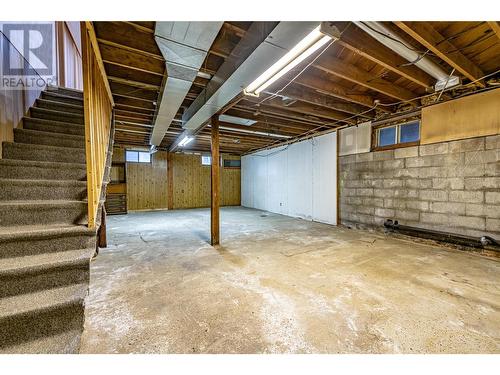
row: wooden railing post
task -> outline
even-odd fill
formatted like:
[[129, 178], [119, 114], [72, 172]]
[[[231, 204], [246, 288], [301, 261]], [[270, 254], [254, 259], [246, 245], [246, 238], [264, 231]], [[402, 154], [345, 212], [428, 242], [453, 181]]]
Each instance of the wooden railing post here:
[[82, 62], [84, 90], [83, 94], [84, 98], [85, 138], [88, 208], [88, 224], [89, 228], [95, 228], [97, 213], [99, 206], [104, 174], [106, 167], [106, 159], [111, 129], [112, 111], [114, 104], [112, 95], [94, 30], [91, 22], [81, 21]]

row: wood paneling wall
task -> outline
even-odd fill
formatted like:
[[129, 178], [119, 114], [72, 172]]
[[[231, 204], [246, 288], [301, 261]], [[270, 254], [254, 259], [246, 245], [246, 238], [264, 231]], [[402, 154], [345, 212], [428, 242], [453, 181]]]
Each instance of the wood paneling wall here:
[[[168, 209], [167, 152], [159, 151], [152, 155], [152, 164], [138, 163], [127, 163], [127, 200], [129, 210]], [[205, 207], [210, 207], [210, 166], [201, 166], [201, 155], [177, 154], [172, 154], [173, 176], [173, 209]], [[240, 205], [240, 170], [221, 167], [221, 205]], [[114, 148], [113, 161], [118, 162], [125, 161], [125, 149]], [[223, 155], [224, 159], [239, 159], [239, 156]]]
[[[0, 85], [0, 160], [2, 157], [2, 142], [12, 142], [14, 137], [14, 129], [18, 128], [22, 128], [22, 117], [27, 115], [29, 109], [40, 95], [41, 91], [46, 87], [33, 87], [29, 90], [12, 90], [4, 88]], [[14, 48], [10, 50], [14, 53], [10, 56], [0, 55], [0, 72], [4, 69], [3, 64], [5, 59], [18, 60], [16, 61], [24, 65], [24, 60], [22, 55]], [[6, 54], [8, 50], [6, 45], [11, 44], [9, 39], [1, 33], [0, 36], [1, 54]], [[0, 27], [2, 26], [2, 22], [0, 22]]]
[[128, 210], [167, 209], [167, 152], [158, 151], [152, 155], [152, 159], [151, 163], [127, 163], [127, 190]]
[[56, 29], [58, 56], [58, 83], [60, 86], [82, 90], [83, 90], [82, 61], [81, 50], [81, 45], [80, 22], [56, 21]]
[[[174, 154], [172, 158], [173, 162], [173, 191], [174, 195], [173, 200], [173, 209], [185, 208], [210, 207], [210, 166], [205, 166], [201, 165], [201, 155], [178, 154]], [[240, 205], [240, 169], [221, 168], [221, 206], [236, 205]], [[239, 156], [222, 155], [223, 159], [239, 159]]]

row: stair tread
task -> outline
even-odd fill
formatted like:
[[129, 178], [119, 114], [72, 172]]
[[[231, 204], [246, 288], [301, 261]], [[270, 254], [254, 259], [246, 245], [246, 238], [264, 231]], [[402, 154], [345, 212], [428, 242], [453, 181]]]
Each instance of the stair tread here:
[[62, 114], [70, 116], [78, 117], [82, 117], [85, 115], [69, 112], [67, 112], [59, 110], [55, 110], [46, 108], [36, 107], [31, 107], [30, 111], [31, 110], [41, 111], [45, 112], [57, 114]]
[[[65, 107], [72, 107], [76, 109], [80, 109], [83, 110], [83, 105], [69, 104], [71, 103], [59, 102], [54, 100], [42, 98], [38, 98], [37, 101], [38, 103], [38, 101], [43, 103], [44, 102], [48, 104], [52, 104]], [[34, 107], [37, 108], [41, 108], [39, 107]]]
[[23, 121], [27, 120], [42, 123], [48, 125], [58, 125], [62, 126], [64, 125], [74, 127], [78, 127], [84, 129], [85, 125], [73, 123], [74, 122], [69, 122], [53, 120], [39, 118], [27, 116], [23, 116]]
[[51, 96], [58, 97], [65, 99], [78, 100], [83, 102], [83, 98], [79, 98], [72, 96], [67, 95], [59, 93], [56, 91], [49, 91], [45, 90], [44, 93]]
[[58, 92], [58, 90], [67, 91], [83, 94], [83, 91], [78, 89], [67, 87], [54, 85], [50, 85], [43, 91], [48, 92]]
[[74, 284], [67, 286], [44, 290], [32, 293], [23, 294], [0, 299], [0, 319], [13, 315], [19, 315], [50, 308], [65, 305], [71, 302], [83, 301], [87, 293], [87, 284]]
[[56, 162], [42, 161], [38, 161], [19, 159], [0, 159], [0, 166], [3, 164], [8, 165], [33, 166], [37, 166], [49, 168], [77, 168], [86, 169], [86, 164], [82, 163], [78, 163]]
[[13, 354], [18, 353], [22, 354], [31, 353], [40, 353], [38, 354], [46, 353], [50, 354], [59, 353], [73, 353], [78, 347], [81, 334], [81, 331], [77, 330], [70, 330], [54, 335], [46, 336], [7, 347], [2, 349], [2, 354]]
[[96, 249], [78, 249], [74, 250], [69, 250], [57, 252], [50, 252], [33, 255], [7, 258], [0, 258], [0, 275], [3, 275], [11, 273], [16, 273], [22, 270], [26, 271], [46, 268], [48, 266], [59, 266], [67, 264], [79, 263], [80, 261], [90, 260], [95, 250]]
[[29, 184], [33, 185], [42, 186], [46, 185], [51, 186], [72, 186], [83, 187], [87, 185], [86, 181], [70, 180], [66, 180], [34, 179], [26, 179], [4, 178], [0, 178], [0, 183], [4, 182], [7, 183], [23, 185]]
[[48, 145], [36, 144], [32, 144], [13, 142], [3, 142], [3, 145], [10, 145], [14, 147], [18, 147], [23, 148], [27, 147], [31, 149], [36, 148], [40, 149], [53, 150], [55, 151], [60, 150], [60, 151], [67, 150], [84, 150], [84, 148], [77, 147], [57, 146]]
[[[85, 141], [85, 136], [80, 135], [76, 135], [64, 133], [52, 132], [48, 132], [40, 130], [30, 129], [14, 129], [14, 133], [18, 132], [21, 133], [34, 134], [32, 135], [45, 136], [56, 137], [64, 139], [69, 139]], [[83, 144], [82, 149], [84, 146]]]
[[10, 240], [16, 237], [26, 239], [30, 237], [63, 235], [66, 234], [95, 234], [95, 230], [90, 229], [86, 226], [82, 225], [54, 224], [48, 225], [23, 225], [7, 227], [0, 227], [0, 242], [4, 239]]

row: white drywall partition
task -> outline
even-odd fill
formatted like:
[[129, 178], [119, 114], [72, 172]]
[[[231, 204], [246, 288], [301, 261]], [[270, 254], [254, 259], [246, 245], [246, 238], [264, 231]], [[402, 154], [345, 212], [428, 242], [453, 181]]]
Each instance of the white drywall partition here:
[[330, 224], [336, 224], [337, 220], [337, 149], [337, 140], [336, 136], [332, 136], [333, 132], [313, 139], [313, 148], [312, 162], [313, 166], [312, 170], [313, 174], [312, 179], [312, 192], [313, 208], [312, 212], [313, 220]]
[[242, 157], [241, 184], [243, 206], [265, 210], [276, 213], [332, 224], [337, 224], [337, 132], [331, 133], [289, 145], [247, 155]]
[[312, 160], [312, 138], [302, 142], [291, 144], [288, 150], [287, 181], [286, 185], [288, 193], [288, 215], [290, 216], [303, 218], [308, 220], [312, 220], [312, 186], [311, 182]]

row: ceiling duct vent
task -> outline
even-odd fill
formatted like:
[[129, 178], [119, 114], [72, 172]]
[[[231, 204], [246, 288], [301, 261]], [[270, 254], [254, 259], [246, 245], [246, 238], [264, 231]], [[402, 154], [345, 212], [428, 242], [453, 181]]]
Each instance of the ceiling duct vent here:
[[152, 145], [160, 145], [172, 121], [175, 117], [184, 99], [197, 75], [205, 76], [199, 72], [207, 54], [223, 24], [222, 22], [156, 22], [155, 35], [155, 40], [166, 62], [167, 77], [158, 112], [153, 129], [151, 140]]

